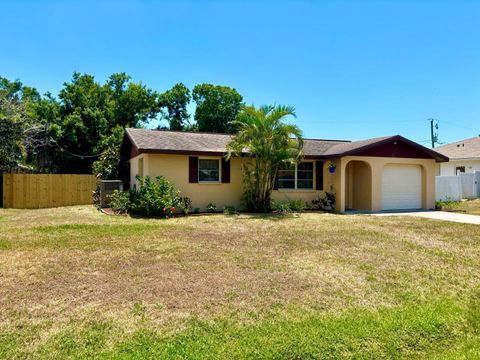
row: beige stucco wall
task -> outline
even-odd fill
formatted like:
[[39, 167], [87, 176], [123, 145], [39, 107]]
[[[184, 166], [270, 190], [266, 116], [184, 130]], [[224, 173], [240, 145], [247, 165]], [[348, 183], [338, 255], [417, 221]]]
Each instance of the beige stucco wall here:
[[[422, 166], [423, 188], [422, 207], [426, 209], [434, 209], [435, 201], [435, 161], [431, 159], [419, 159], [348, 156], [331, 160], [338, 167], [333, 175], [327, 169], [328, 160], [324, 164], [324, 190], [336, 193], [336, 207], [338, 212], [344, 212], [346, 208], [351, 207], [365, 210], [382, 211], [382, 191], [381, 187], [383, 167], [388, 164], [410, 164]], [[192, 199], [192, 207], [204, 210], [209, 202], [214, 202], [220, 211], [226, 206], [242, 207], [241, 199], [243, 191], [241, 164], [244, 159], [234, 157], [231, 161], [231, 183], [189, 183], [189, 172], [188, 155], [150, 154], [142, 154], [130, 160], [131, 176], [131, 187], [136, 183], [135, 177], [138, 171], [138, 159], [143, 158], [144, 176], [164, 176], [176, 186], [182, 192], [182, 196], [187, 196]], [[324, 191], [311, 190], [275, 190], [272, 194], [272, 200], [283, 201], [301, 198], [308, 203], [322, 195]], [[357, 163], [353, 164], [353, 175], [348, 175], [346, 169], [348, 163], [353, 160], [364, 161], [368, 166]], [[205, 156], [200, 158], [221, 158], [219, 157]], [[347, 176], [351, 177], [348, 181]]]
[[346, 177], [347, 175], [346, 167], [351, 160], [363, 161], [369, 165], [371, 169], [371, 211], [382, 211], [382, 176], [384, 166], [388, 164], [400, 164], [419, 165], [422, 169], [422, 208], [427, 209], [433, 209], [435, 206], [435, 160], [431, 159], [392, 158], [388, 157], [374, 157], [352, 156], [348, 156], [332, 160], [337, 166], [337, 170], [334, 175], [333, 185], [336, 198], [337, 211], [341, 212], [345, 211], [348, 198], [347, 192], [348, 186]]
[[[188, 196], [192, 201], [192, 207], [205, 210], [208, 203], [212, 202], [216, 204], [218, 209], [221, 210], [226, 206], [234, 206], [238, 208], [242, 208], [242, 201], [243, 187], [241, 169], [241, 165], [244, 159], [238, 158], [232, 158], [230, 168], [230, 183], [189, 183], [189, 155], [153, 154], [142, 154], [130, 160], [131, 177], [130, 175], [131, 187], [138, 186], [135, 178], [138, 173], [138, 160], [143, 158], [144, 176], [156, 177], [157, 176], [163, 176], [171, 182], [182, 192], [182, 196]], [[307, 202], [311, 202], [324, 192], [323, 191], [309, 190], [275, 190], [272, 194], [272, 200], [284, 201], [301, 198]], [[325, 180], [324, 184], [330, 186], [326, 177], [328, 172], [324, 167]], [[221, 159], [221, 157], [209, 156], [201, 156], [198, 158], [214, 158]], [[315, 174], [314, 176], [314, 184], [316, 183]]]

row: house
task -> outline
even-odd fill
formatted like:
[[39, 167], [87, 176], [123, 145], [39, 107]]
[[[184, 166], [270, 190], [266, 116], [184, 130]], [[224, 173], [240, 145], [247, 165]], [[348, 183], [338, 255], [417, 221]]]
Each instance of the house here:
[[450, 162], [440, 163], [437, 166], [437, 175], [446, 176], [452, 176], [457, 175], [460, 173], [473, 173], [476, 171], [480, 171], [480, 136], [467, 139], [434, 148], [436, 151], [450, 158]]
[[[341, 212], [348, 210], [374, 211], [404, 209], [433, 209], [435, 204], [435, 164], [448, 161], [447, 157], [398, 135], [358, 141], [349, 141], [308, 139], [304, 140], [304, 160], [292, 170], [286, 169], [279, 171], [276, 189], [273, 191], [272, 198], [278, 201], [300, 198], [308, 202], [319, 197], [325, 192], [334, 192], [336, 196], [336, 211]], [[191, 198], [194, 207], [205, 209], [208, 203], [215, 203], [219, 209], [228, 206], [240, 207], [243, 190], [241, 166], [245, 158], [239, 157], [226, 161], [224, 157], [227, 145], [231, 140], [231, 135], [221, 134], [138, 129], [127, 129], [122, 146], [122, 155], [128, 162], [130, 187], [137, 187], [136, 175], [153, 177], [161, 175], [165, 177], [181, 190], [183, 196]], [[331, 163], [337, 167], [332, 174], [329, 169]]]

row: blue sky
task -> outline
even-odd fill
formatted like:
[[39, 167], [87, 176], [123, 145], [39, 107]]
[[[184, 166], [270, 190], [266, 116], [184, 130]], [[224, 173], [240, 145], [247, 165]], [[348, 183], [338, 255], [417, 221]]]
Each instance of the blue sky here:
[[63, 82], [70, 79], [73, 71], [88, 72], [102, 82], [111, 73], [123, 71], [158, 91], [163, 91], [182, 81], [189, 87], [205, 82], [235, 87], [244, 97], [245, 101], [256, 105], [276, 103], [296, 106], [298, 118], [296, 122], [309, 138], [358, 139], [398, 133], [425, 144], [430, 135], [428, 117], [439, 119], [439, 140], [448, 142], [480, 134], [480, 1], [203, 1], [192, 1], [98, 1], [94, 2], [56, 1], [1, 1], [3, 30], [0, 34], [0, 75], [11, 79], [18, 78], [27, 84], [56, 94]]

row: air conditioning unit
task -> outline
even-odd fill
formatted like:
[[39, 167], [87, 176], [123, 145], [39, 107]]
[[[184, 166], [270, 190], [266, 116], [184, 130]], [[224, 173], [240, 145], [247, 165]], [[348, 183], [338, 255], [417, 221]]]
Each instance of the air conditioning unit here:
[[112, 194], [115, 190], [123, 190], [123, 184], [121, 180], [101, 180], [99, 186], [100, 184], [100, 206], [103, 207], [107, 207], [110, 200], [107, 196]]

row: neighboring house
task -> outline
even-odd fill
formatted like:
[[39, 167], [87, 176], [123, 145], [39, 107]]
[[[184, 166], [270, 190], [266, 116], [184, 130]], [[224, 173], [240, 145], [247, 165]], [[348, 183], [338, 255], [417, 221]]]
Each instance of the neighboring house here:
[[450, 158], [450, 162], [441, 163], [437, 165], [437, 175], [446, 176], [452, 176], [457, 175], [460, 173], [472, 173], [476, 171], [480, 171], [480, 136], [467, 139], [434, 148], [436, 151]]
[[[304, 160], [292, 170], [279, 170], [276, 188], [273, 192], [272, 199], [281, 201], [300, 198], [308, 202], [319, 197], [325, 192], [334, 192], [336, 196], [336, 211], [343, 212], [350, 209], [354, 210], [373, 211], [404, 209], [433, 209], [435, 205], [435, 163], [448, 161], [447, 157], [398, 135], [352, 142], [346, 141], [308, 139], [304, 140]], [[231, 141], [232, 135], [138, 129], [127, 129], [122, 147], [122, 157], [129, 160], [130, 187], [137, 187], [136, 176], [163, 176], [173, 183], [186, 196], [190, 197], [194, 207], [205, 209], [208, 203], [215, 203], [220, 210], [225, 206], [241, 206], [242, 190], [241, 163], [246, 160], [241, 157], [232, 158], [229, 162], [224, 159], [227, 144]], [[331, 161], [336, 167], [335, 172], [331, 174], [328, 167]]]

